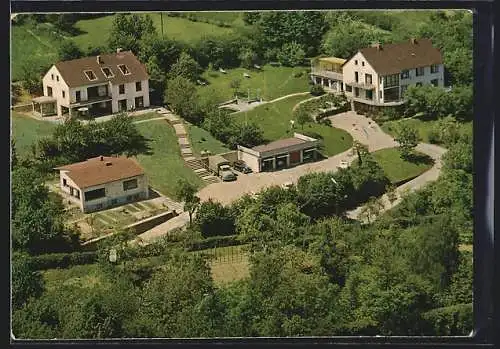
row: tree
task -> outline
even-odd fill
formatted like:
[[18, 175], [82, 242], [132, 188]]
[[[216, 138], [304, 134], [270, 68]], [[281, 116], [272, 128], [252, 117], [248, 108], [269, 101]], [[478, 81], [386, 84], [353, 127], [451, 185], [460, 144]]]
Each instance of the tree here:
[[169, 74], [170, 78], [173, 79], [177, 77], [182, 77], [190, 81], [194, 82], [198, 79], [201, 72], [201, 68], [199, 64], [186, 52], [182, 52], [177, 60], [171, 67]]
[[238, 95], [238, 91], [241, 85], [241, 80], [239, 79], [232, 79], [230, 83], [230, 88], [233, 89], [234, 93], [234, 97], [237, 97]]
[[372, 217], [376, 217], [378, 216], [380, 212], [384, 207], [383, 203], [378, 199], [374, 197], [371, 197], [367, 203], [362, 207], [360, 214], [365, 217], [368, 221], [370, 224]]
[[419, 137], [418, 130], [412, 126], [403, 124], [398, 128], [396, 136], [395, 141], [399, 143], [399, 148], [401, 155], [402, 159], [409, 159], [410, 156], [415, 147], [417, 146], [419, 141]]
[[13, 170], [17, 165], [18, 161], [17, 157], [17, 153], [15, 143], [14, 137], [13, 139], [12, 137], [10, 142], [11, 144], [11, 170]]
[[245, 47], [240, 51], [238, 57], [241, 62], [241, 66], [248, 69], [252, 68], [254, 65], [258, 60], [258, 56], [256, 52], [249, 48]]
[[189, 121], [198, 124], [202, 122], [202, 117], [199, 113], [199, 109], [197, 97], [196, 86], [191, 81], [181, 76], [179, 76], [167, 81], [167, 85], [165, 93], [165, 102], [169, 104], [174, 112]]
[[278, 53], [277, 58], [280, 63], [285, 66], [295, 67], [304, 63], [305, 57], [305, 52], [301, 45], [294, 41], [284, 44], [283, 45]]
[[184, 201], [184, 210], [188, 212], [189, 214], [190, 226], [192, 223], [192, 217], [194, 213], [200, 205], [200, 198], [196, 194], [196, 187], [190, 183], [182, 179], [178, 181], [177, 190], [177, 197]]
[[156, 35], [156, 30], [150, 16], [141, 14], [131, 14], [119, 13], [114, 16], [112, 27], [108, 39], [108, 45], [111, 50], [115, 50], [118, 48], [125, 50], [131, 50], [134, 54], [138, 54], [140, 49], [140, 43], [145, 36], [152, 35]]
[[297, 123], [301, 126], [302, 130], [304, 129], [304, 125], [307, 123], [313, 121], [309, 112], [306, 108], [302, 108], [298, 107], [294, 112], [294, 119], [296, 119]]
[[195, 223], [199, 228], [203, 237], [206, 237], [222, 235], [231, 235], [235, 233], [235, 218], [229, 208], [224, 206], [218, 202], [214, 202], [210, 199], [209, 201], [200, 204], [196, 216]]
[[58, 56], [60, 61], [64, 61], [77, 59], [83, 57], [83, 53], [75, 42], [71, 40], [63, 40], [58, 49]]
[[24, 253], [18, 253], [14, 252], [12, 260], [12, 305], [15, 310], [20, 308], [32, 297], [38, 297], [43, 293], [44, 287], [44, 283], [41, 273], [35, 270], [35, 267], [28, 254]]

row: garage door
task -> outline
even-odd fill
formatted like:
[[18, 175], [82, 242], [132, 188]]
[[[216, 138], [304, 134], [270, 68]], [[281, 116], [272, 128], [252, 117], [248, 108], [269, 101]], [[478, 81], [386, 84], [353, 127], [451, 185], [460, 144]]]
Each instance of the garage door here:
[[296, 163], [300, 162], [300, 151], [295, 151], [297, 152], [291, 152], [290, 155], [290, 163]]

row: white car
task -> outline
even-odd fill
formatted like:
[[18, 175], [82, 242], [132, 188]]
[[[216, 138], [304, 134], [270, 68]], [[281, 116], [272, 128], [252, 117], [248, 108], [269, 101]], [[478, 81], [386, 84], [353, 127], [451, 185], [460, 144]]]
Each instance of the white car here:
[[349, 165], [347, 161], [345, 160], [341, 160], [340, 162], [340, 166], [339, 164], [338, 168], [342, 168], [344, 169], [349, 167]]

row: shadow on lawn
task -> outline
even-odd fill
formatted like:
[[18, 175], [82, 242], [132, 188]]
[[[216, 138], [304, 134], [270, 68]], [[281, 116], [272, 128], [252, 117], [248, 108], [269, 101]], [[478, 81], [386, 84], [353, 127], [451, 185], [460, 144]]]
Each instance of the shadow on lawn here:
[[432, 165], [434, 164], [434, 160], [429, 156], [424, 154], [417, 154], [411, 153], [413, 154], [409, 154], [405, 159], [407, 161], [418, 165], [419, 164]]

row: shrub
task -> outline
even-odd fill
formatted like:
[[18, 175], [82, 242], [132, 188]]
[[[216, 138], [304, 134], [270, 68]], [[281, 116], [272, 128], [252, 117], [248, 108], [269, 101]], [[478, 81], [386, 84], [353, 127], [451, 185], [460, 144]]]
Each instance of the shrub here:
[[298, 78], [303, 76], [304, 72], [302, 71], [297, 71], [299, 72], [295, 72], [293, 75], [293, 77]]
[[317, 84], [313, 84], [310, 89], [310, 93], [315, 96], [319, 96], [325, 94], [324, 88], [321, 85]]
[[43, 270], [57, 268], [67, 268], [71, 266], [90, 264], [97, 262], [98, 256], [97, 252], [90, 251], [88, 252], [60, 253], [45, 254], [32, 257], [32, 262], [35, 269], [39, 270]]

